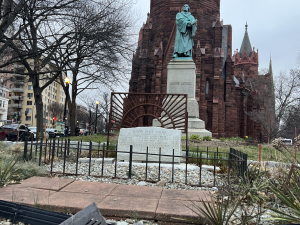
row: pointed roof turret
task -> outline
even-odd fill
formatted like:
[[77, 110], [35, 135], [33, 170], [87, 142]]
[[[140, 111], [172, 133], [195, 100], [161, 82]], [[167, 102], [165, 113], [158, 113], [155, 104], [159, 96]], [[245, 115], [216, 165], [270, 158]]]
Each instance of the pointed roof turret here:
[[269, 73], [272, 77], [273, 75], [272, 62], [271, 56], [270, 55], [270, 60], [269, 69]]
[[240, 57], [242, 57], [243, 54], [246, 49], [246, 51], [248, 56], [251, 57], [252, 49], [251, 42], [250, 44], [250, 39], [248, 33], [248, 26], [246, 22], [245, 29], [245, 33], [244, 37], [240, 50], [239, 55], [240, 53]]

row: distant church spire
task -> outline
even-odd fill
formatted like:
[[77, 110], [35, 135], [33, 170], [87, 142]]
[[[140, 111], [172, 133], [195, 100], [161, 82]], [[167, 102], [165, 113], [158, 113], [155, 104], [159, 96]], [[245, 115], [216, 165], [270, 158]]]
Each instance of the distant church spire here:
[[246, 49], [246, 51], [248, 56], [251, 57], [252, 49], [251, 42], [250, 44], [250, 39], [248, 33], [248, 26], [247, 21], [245, 27], [245, 32], [244, 37], [240, 50], [239, 55], [240, 53], [240, 56], [241, 58], [243, 54]]
[[272, 59], [270, 55], [269, 71], [269, 73], [272, 77], [273, 75], [272, 63]]

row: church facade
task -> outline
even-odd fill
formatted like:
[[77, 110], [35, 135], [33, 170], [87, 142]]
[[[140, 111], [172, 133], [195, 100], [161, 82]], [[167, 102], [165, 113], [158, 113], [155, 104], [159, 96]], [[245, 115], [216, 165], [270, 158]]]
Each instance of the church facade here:
[[[258, 49], [252, 48], [248, 32], [248, 25], [246, 24], [245, 34], [240, 49], [232, 51], [232, 34], [233, 30], [231, 25], [225, 25], [220, 19], [220, 0], [187, 0], [183, 1], [163, 0], [151, 0], [150, 12], [145, 23], [140, 30], [137, 50], [133, 57], [131, 78], [129, 84], [129, 92], [138, 93], [167, 93], [167, 65], [172, 60], [176, 31], [176, 14], [181, 11], [184, 4], [189, 4], [192, 15], [198, 20], [197, 24], [198, 28], [194, 40], [194, 47], [192, 55], [193, 60], [196, 65], [196, 99], [199, 105], [199, 116], [201, 120], [205, 121], [206, 129], [212, 132], [213, 137], [242, 137], [249, 136], [255, 139], [260, 139], [261, 135], [264, 131], [263, 126], [250, 115], [255, 110], [263, 110], [255, 101], [256, 97], [259, 93], [259, 88], [265, 88], [264, 83], [273, 83], [272, 68], [270, 63], [269, 73], [260, 76], [258, 72], [259, 62], [259, 54]], [[259, 87], [253, 85], [258, 78], [261, 81]]]

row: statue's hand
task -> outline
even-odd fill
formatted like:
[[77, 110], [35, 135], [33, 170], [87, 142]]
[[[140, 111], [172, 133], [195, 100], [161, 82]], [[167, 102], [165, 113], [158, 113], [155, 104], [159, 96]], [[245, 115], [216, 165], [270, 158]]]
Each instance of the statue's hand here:
[[192, 24], [193, 25], [197, 23], [197, 19], [193, 21]]

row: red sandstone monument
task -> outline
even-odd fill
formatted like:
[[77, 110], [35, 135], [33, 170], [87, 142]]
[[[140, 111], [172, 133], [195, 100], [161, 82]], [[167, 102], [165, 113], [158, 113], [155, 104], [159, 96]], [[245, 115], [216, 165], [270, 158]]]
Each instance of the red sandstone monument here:
[[[249, 136], [256, 139], [260, 139], [261, 132], [264, 133], [262, 125], [253, 119], [250, 115], [253, 110], [264, 110], [254, 102], [259, 90], [253, 88], [252, 84], [259, 77], [261, 84], [266, 83], [273, 83], [273, 77], [271, 63], [269, 73], [262, 75], [258, 75], [259, 57], [258, 49], [252, 48], [249, 37], [247, 23], [243, 41], [239, 50], [232, 52], [232, 29], [231, 25], [225, 25], [220, 19], [220, 0], [186, 0], [182, 1], [162, 0], [151, 0], [150, 12], [146, 22], [140, 30], [137, 50], [133, 57], [132, 70], [130, 82], [130, 92], [145, 93], [167, 93], [167, 66], [172, 59], [176, 33], [176, 14], [182, 11], [183, 4], [189, 4], [190, 11], [197, 21], [197, 27], [192, 54], [193, 61], [196, 65], [196, 80], [195, 97], [199, 106], [199, 118], [205, 122], [205, 128], [212, 133], [213, 137], [233, 137], [238, 136], [242, 137]], [[260, 88], [265, 88], [262, 84]]]

